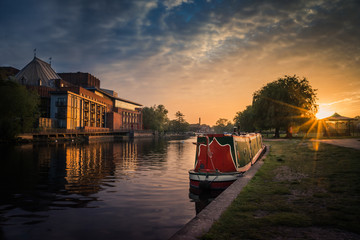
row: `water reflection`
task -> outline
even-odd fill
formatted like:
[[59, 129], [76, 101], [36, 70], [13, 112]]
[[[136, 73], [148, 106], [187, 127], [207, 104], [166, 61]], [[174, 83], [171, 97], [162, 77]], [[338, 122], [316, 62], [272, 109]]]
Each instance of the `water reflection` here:
[[64, 151], [65, 153], [65, 163], [66, 161], [65, 175], [64, 179], [66, 180], [65, 189], [68, 193], [71, 193], [84, 195], [88, 195], [96, 193], [103, 188], [101, 184], [103, 178], [107, 176], [114, 176], [115, 168], [114, 162], [108, 159], [105, 155], [109, 150], [109, 144], [91, 144], [82, 147], [74, 146], [65, 147]]
[[192, 189], [190, 189], [189, 194], [189, 199], [191, 199], [191, 201], [195, 203], [195, 206], [196, 214], [198, 214], [208, 205], [218, 196], [224, 191], [222, 190], [218, 190], [200, 191], [202, 192]]
[[118, 238], [120, 233], [121, 238], [128, 239], [167, 239], [195, 215], [193, 205], [188, 198], [188, 169], [192, 168], [195, 151], [191, 139], [179, 140], [148, 139], [124, 142], [108, 142], [85, 144], [45, 144], [14, 146], [8, 146], [0, 145], [0, 150], [2, 154], [0, 172], [0, 189], [2, 193], [0, 201], [0, 238], [13, 239], [52, 239], [61, 239], [66, 238], [79, 239]]

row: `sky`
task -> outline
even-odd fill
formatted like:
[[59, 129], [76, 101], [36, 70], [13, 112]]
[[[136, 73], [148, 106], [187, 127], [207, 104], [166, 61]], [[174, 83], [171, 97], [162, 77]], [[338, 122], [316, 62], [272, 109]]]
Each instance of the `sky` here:
[[177, 111], [182, 112], [189, 123], [197, 123], [201, 117], [201, 123], [212, 125], [220, 118], [233, 119], [236, 113], [251, 105], [253, 93], [269, 83], [287, 75], [307, 78], [313, 88], [317, 90], [317, 102], [322, 110], [329, 113], [337, 112], [342, 115], [352, 117], [360, 115], [360, 1], [356, 0], [279, 0], [275, 1], [253, 0], [101, 0], [0, 0], [0, 66], [10, 66], [20, 69], [33, 59], [35, 47], [37, 57], [48, 62], [51, 57], [52, 68], [57, 72], [88, 72], [100, 79], [102, 88], [115, 90], [123, 98], [148, 106], [163, 104], [169, 110], [168, 117], [173, 120]]

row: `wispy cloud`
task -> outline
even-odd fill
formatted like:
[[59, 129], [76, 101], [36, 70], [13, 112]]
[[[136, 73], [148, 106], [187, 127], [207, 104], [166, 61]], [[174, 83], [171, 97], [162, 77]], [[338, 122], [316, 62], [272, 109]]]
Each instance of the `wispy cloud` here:
[[330, 106], [335, 105], [341, 103], [348, 102], [352, 102], [352, 103], [357, 100], [360, 100], [360, 98], [356, 99], [355, 97], [355, 99], [351, 98], [346, 98], [344, 99], [343, 99], [329, 103], [322, 103], [322, 105], [326, 106]]
[[[309, 1], [270, 1], [169, 0], [165, 1], [151, 0], [108, 0], [104, 1], [90, 0], [66, 0], [48, 1], [2, 0], [0, 4], [0, 24], [3, 34], [0, 38], [0, 65], [10, 65], [21, 69], [32, 57], [32, 49], [37, 47], [39, 56], [46, 60], [50, 55], [53, 59], [53, 66], [58, 72], [69, 71], [91, 72], [102, 80], [102, 85], [116, 90], [147, 105], [171, 102], [175, 99], [188, 98], [199, 92], [218, 97], [211, 104], [225, 105], [227, 101], [234, 101], [234, 113], [251, 102], [252, 93], [264, 84], [286, 74], [300, 74], [316, 77], [309, 80], [321, 88], [327, 88], [326, 79], [330, 79], [335, 85], [335, 74], [344, 76], [346, 83], [355, 83], [360, 73], [360, 48], [358, 44], [360, 37], [360, 29], [358, 29], [360, 4], [357, 0], [342, 1], [338, 0], [330, 1], [317, 0]], [[195, 101], [202, 106], [208, 101], [200, 98]], [[351, 100], [345, 98], [334, 102], [344, 103]], [[230, 99], [230, 95], [238, 96]]]

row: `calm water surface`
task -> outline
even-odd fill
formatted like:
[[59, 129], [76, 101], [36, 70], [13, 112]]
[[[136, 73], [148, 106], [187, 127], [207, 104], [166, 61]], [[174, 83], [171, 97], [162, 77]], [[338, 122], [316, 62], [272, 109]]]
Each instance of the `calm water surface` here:
[[84, 144], [60, 144], [9, 146], [1, 146], [0, 185], [1, 196], [0, 203], [0, 239], [155, 239], [167, 239], [191, 219], [195, 216], [195, 204], [189, 198], [189, 189], [188, 170], [193, 167], [195, 154], [194, 138], [182, 140], [142, 139], [126, 142], [108, 142]]

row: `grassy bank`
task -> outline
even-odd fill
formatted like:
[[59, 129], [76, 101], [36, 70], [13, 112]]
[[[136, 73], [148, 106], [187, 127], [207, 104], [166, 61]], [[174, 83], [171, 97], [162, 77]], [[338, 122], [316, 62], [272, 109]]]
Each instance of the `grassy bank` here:
[[353, 149], [307, 141], [295, 140], [266, 142], [271, 148], [270, 153], [267, 157], [263, 166], [216, 223], [212, 227], [208, 233], [204, 235], [202, 239], [360, 239], [360, 151]]

